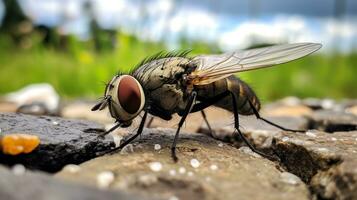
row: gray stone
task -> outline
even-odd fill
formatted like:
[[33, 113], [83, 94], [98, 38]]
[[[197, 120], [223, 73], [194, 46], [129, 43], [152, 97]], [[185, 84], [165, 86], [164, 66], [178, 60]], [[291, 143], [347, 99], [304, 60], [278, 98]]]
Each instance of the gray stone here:
[[48, 175], [43, 173], [26, 171], [26, 173], [21, 175], [16, 175], [6, 168], [0, 165], [0, 199], [13, 200], [26, 200], [30, 199], [43, 200], [60, 200], [64, 199], [69, 200], [86, 200], [101, 199], [114, 200], [119, 199], [124, 200], [147, 199], [141, 196], [131, 194], [121, 191], [116, 191], [100, 190], [96, 188], [55, 179]]
[[357, 130], [357, 115], [352, 114], [340, 111], [324, 110], [320, 110], [315, 112], [309, 117], [311, 122], [310, 124], [310, 128], [321, 130], [327, 132], [331, 132], [329, 133], [340, 131], [350, 131]]
[[[283, 174], [277, 163], [265, 159], [240, 150], [229, 144], [224, 144], [206, 135], [199, 134], [181, 133], [177, 147], [178, 163], [173, 162], [170, 155], [170, 146], [172, 142], [175, 129], [145, 129], [144, 133], [141, 138], [133, 142], [133, 151], [125, 154], [117, 153], [96, 158], [81, 164], [81, 171], [75, 175], [65, 170], [58, 173], [54, 177], [89, 184], [96, 185], [98, 174], [104, 171], [111, 171], [116, 175], [110, 189], [120, 189], [138, 193], [155, 198], [164, 198], [177, 197], [181, 199], [283, 199], [309, 199], [309, 191], [305, 184], [296, 176]], [[154, 149], [155, 144], [160, 144], [161, 148], [157, 150]]]
[[39, 116], [40, 117], [22, 114], [6, 113], [0, 113], [0, 127], [2, 131], [0, 135], [16, 133], [25, 133], [39, 136], [41, 141], [39, 147], [29, 154], [24, 154], [13, 156], [0, 154], [0, 162], [9, 165], [20, 163], [24, 164], [27, 168], [38, 169], [50, 172], [59, 171], [65, 164], [77, 164], [97, 156], [97, 153], [107, 150], [115, 144], [109, 139], [104, 140], [97, 137], [99, 132], [100, 133], [104, 131], [103, 126], [93, 122], [81, 120], [70, 120], [57, 117]]

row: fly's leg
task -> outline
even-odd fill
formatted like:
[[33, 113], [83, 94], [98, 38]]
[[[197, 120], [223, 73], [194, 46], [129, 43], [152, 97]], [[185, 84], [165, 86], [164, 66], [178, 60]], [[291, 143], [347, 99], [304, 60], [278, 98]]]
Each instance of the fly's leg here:
[[114, 152], [120, 150], [130, 143], [131, 142], [142, 133], [144, 126], [147, 116], [147, 111], [145, 111], [145, 112], [139, 126], [137, 133], [129, 138], [130, 139], [125, 140], [124, 142], [120, 144], [120, 146], [110, 150], [105, 153], [108, 153]]
[[150, 128], [152, 123], [154, 119], [154, 116], [150, 116], [150, 118], [146, 126], [148, 128]]
[[210, 106], [215, 104], [221, 100], [229, 95], [231, 93], [228, 91], [226, 91], [214, 97], [206, 99], [197, 99], [201, 102], [194, 105], [191, 111], [191, 113], [192, 113], [203, 110], [204, 109]]
[[204, 120], [206, 124], [211, 135], [212, 137], [213, 135], [213, 131], [207, 119], [207, 117], [204, 111], [205, 110], [201, 110], [201, 113]]
[[171, 156], [174, 162], [177, 162], [178, 160], [177, 156], [176, 155], [176, 146], [180, 130], [186, 118], [191, 111], [193, 107], [193, 102], [195, 101], [197, 94], [194, 90], [190, 95], [189, 100], [183, 113], [178, 125], [178, 128], [174, 137], [174, 140], [171, 147]]
[[121, 124], [119, 123], [115, 125], [107, 131], [99, 135], [99, 137], [103, 137], [108, 134], [110, 133], [121, 126]]
[[285, 128], [264, 118], [260, 116], [259, 112], [256, 109], [250, 100], [248, 100], [249, 103], [253, 111], [255, 116], [256, 116], [258, 120], [259, 119], [265, 122], [282, 130], [287, 131], [294, 132], [298, 132], [303, 133], [307, 131], [302, 130], [296, 130]]
[[245, 144], [254, 152], [264, 157], [274, 160], [276, 160], [276, 158], [266, 154], [256, 149], [255, 148], [245, 137], [242, 133], [239, 128], [239, 118], [237, 106], [237, 99], [234, 93], [232, 92], [231, 92], [233, 108], [234, 120], [234, 124], [235, 128], [237, 131], [239, 135]]

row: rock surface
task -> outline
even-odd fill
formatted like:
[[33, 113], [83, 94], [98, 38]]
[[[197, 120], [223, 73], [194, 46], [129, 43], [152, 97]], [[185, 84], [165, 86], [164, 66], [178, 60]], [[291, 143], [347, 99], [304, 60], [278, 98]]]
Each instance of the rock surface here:
[[[309, 199], [309, 192], [307, 187], [299, 178], [292, 174], [280, 170], [278, 163], [270, 161], [248, 151], [236, 148], [229, 144], [225, 144], [206, 135], [183, 133], [180, 138], [177, 151], [179, 159], [178, 163], [174, 163], [170, 156], [170, 147], [174, 134], [174, 129], [147, 129], [141, 138], [132, 144], [131, 148], [127, 148], [120, 152], [91, 160], [80, 165], [81, 170], [74, 176], [72, 172], [64, 170], [56, 174], [57, 178], [80, 182], [84, 184], [96, 184], [98, 175], [105, 170], [115, 173], [115, 179], [110, 187], [114, 189], [121, 189], [139, 193], [156, 198], [168, 199], [173, 196], [182, 199], [238, 199], [283, 199]], [[157, 148], [158, 143], [161, 148]]]
[[[267, 130], [242, 129], [247, 138], [259, 149], [270, 154], [274, 154], [279, 157], [279, 165], [286, 171], [296, 175], [307, 184], [313, 197], [319, 199], [357, 199], [357, 140], [357, 132], [353, 124], [357, 123], [354, 116], [345, 113], [330, 111], [317, 111], [310, 116], [309, 126], [318, 127], [322, 129], [334, 131], [331, 133], [315, 130], [311, 130], [302, 134], [290, 132]], [[222, 128], [214, 128], [214, 131], [220, 133], [213, 136], [218, 135], [220, 139], [224, 139], [231, 142], [239, 148], [242, 144], [240, 138], [233, 136], [231, 127], [226, 127]], [[207, 127], [203, 125], [202, 132], [208, 132]], [[344, 130], [347, 124], [347, 131], [334, 132], [337, 130]], [[325, 127], [338, 127], [338, 129], [328, 129]], [[355, 131], [348, 131], [350, 129]]]
[[0, 154], [0, 162], [9, 165], [20, 163], [24, 164], [28, 168], [38, 169], [50, 172], [58, 171], [65, 165], [71, 163], [77, 164], [95, 157], [97, 153], [106, 150], [115, 144], [109, 140], [104, 140], [97, 137], [98, 133], [103, 131], [103, 126], [93, 122], [81, 120], [70, 120], [56, 117], [40, 116], [40, 117], [22, 114], [0, 113], [0, 123], [1, 135], [16, 133], [25, 133], [39, 136], [41, 142], [40, 143], [39, 147], [29, 154], [25, 154], [14, 156]]
[[13, 200], [26, 200], [30, 199], [43, 200], [55, 200], [59, 199], [74, 200], [86, 200], [101, 199], [114, 200], [118, 199], [125, 200], [148, 199], [141, 196], [125, 193], [121, 191], [105, 191], [92, 187], [88, 187], [88, 186], [70, 183], [54, 179], [50, 176], [42, 173], [35, 173], [27, 171], [25, 174], [16, 174], [8, 169], [0, 165], [0, 199]]

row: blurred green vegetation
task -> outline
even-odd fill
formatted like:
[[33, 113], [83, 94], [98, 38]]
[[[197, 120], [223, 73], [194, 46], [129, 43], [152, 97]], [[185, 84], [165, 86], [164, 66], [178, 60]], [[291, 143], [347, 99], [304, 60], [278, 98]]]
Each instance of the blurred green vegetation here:
[[[25, 48], [20, 48], [12, 44], [10, 39], [3, 35], [0, 38], [0, 95], [13, 91], [32, 83], [49, 82], [63, 96], [67, 98], [80, 97], [96, 98], [102, 95], [105, 83], [118, 71], [126, 72], [145, 57], [166, 49], [164, 43], [143, 42], [132, 36], [120, 33], [117, 39], [117, 49], [98, 52], [92, 50], [92, 42], [82, 42], [71, 36], [65, 51], [41, 45], [40, 37], [34, 35], [24, 44]], [[337, 54], [329, 55], [315, 54], [299, 60], [276, 67], [241, 73], [239, 76], [253, 87], [263, 102], [269, 101], [286, 96], [311, 97], [327, 97], [339, 99], [344, 98], [357, 98], [357, 52], [347, 55]], [[191, 55], [211, 53], [216, 53], [220, 51], [216, 46], [199, 42], [191, 42], [182, 38], [180, 50], [193, 49]]]

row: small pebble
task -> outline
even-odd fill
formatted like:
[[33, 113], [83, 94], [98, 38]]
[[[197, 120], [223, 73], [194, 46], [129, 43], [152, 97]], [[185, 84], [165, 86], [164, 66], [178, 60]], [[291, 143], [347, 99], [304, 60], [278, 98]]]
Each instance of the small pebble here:
[[171, 196], [168, 200], [179, 200], [179, 198], [175, 196]]
[[223, 147], [223, 143], [218, 143], [219, 148], [220, 147]]
[[25, 166], [21, 164], [15, 164], [12, 168], [12, 173], [15, 175], [20, 176], [25, 174], [26, 170]]
[[300, 181], [300, 178], [293, 174], [288, 172], [284, 172], [280, 174], [280, 177], [283, 182], [286, 183], [293, 185], [297, 185]]
[[333, 137], [330, 139], [333, 141], [337, 141], [337, 138]]
[[334, 101], [330, 99], [324, 99], [323, 101], [322, 99], [321, 105], [323, 109], [332, 109], [334, 106]]
[[317, 137], [315, 133], [308, 131], [307, 130], [306, 135], [310, 137], [315, 137], [313, 138]]
[[176, 175], [176, 170], [172, 169], [170, 170], [169, 171], [169, 175], [174, 176]]
[[52, 124], [56, 126], [60, 124], [56, 121], [53, 121]]
[[218, 166], [214, 164], [213, 163], [210, 167], [211, 170], [214, 171], [218, 169]]
[[198, 168], [200, 166], [200, 162], [196, 159], [191, 159], [190, 163], [193, 168]]
[[162, 164], [159, 162], [152, 162], [148, 164], [150, 165], [149, 166], [152, 171], [156, 172], [161, 171], [162, 167]]
[[194, 175], [193, 172], [190, 171], [186, 174], [190, 177], [192, 177]]
[[109, 171], [104, 171], [100, 173], [97, 176], [97, 186], [102, 189], [104, 189], [108, 188], [111, 183], [113, 182], [115, 177], [113, 172]]
[[66, 171], [70, 172], [68, 173], [74, 173], [72, 174], [77, 173], [81, 170], [81, 167], [77, 165], [73, 164], [66, 164], [68, 165], [64, 166], [63, 170]]
[[155, 144], [154, 146], [154, 150], [160, 150], [161, 149], [161, 145], [159, 144]]
[[284, 142], [287, 142], [289, 139], [289, 137], [286, 137], [286, 136], [282, 138], [283, 143]]
[[121, 135], [117, 134], [112, 134], [113, 139], [115, 146], [115, 147], [119, 147], [121, 142], [123, 138]]
[[186, 169], [184, 167], [180, 167], [179, 170], [180, 175], [181, 174], [185, 174], [186, 173]]

